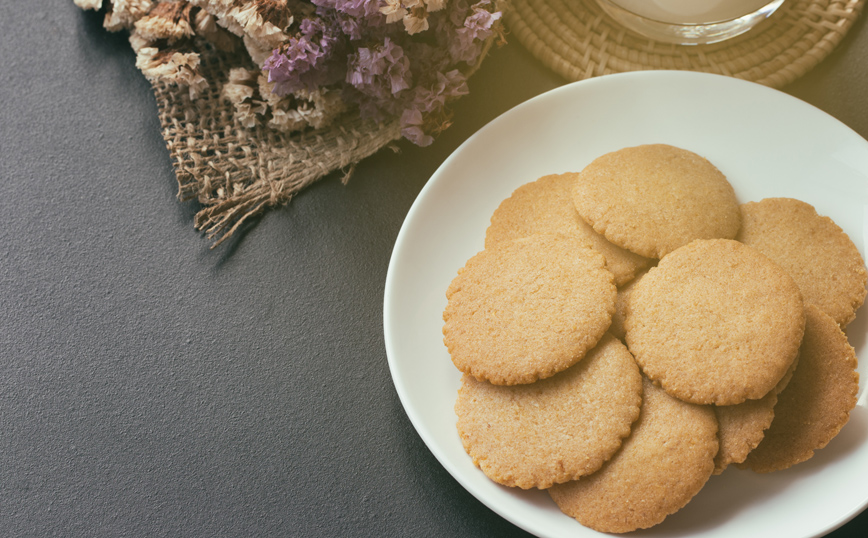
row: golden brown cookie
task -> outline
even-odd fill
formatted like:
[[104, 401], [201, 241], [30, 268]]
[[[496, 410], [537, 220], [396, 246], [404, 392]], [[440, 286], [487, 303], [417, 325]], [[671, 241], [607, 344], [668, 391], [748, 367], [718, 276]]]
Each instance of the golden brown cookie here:
[[456, 367], [461, 371], [496, 384], [513, 384], [528, 383], [550, 376], [575, 364], [599, 341], [610, 325], [616, 294], [612, 273], [606, 269], [604, 257], [577, 239], [558, 235], [537, 235], [526, 238], [502, 242], [473, 256], [451, 283], [446, 292], [448, 301], [444, 313], [444, 342]]
[[846, 337], [834, 320], [814, 305], [806, 305], [807, 323], [799, 358], [799, 363], [789, 384], [779, 395], [774, 419], [762, 442], [748, 455], [744, 463], [737, 466], [763, 473], [785, 469], [810, 458], [836, 436], [849, 419], [849, 414], [855, 405], [858, 388], [857, 358]]
[[734, 238], [740, 227], [740, 213], [733, 188], [722, 173], [706, 159], [690, 151], [663, 144], [652, 144], [621, 149], [598, 157], [577, 175], [572, 199], [581, 217], [614, 244], [645, 257], [658, 258], [696, 239]]
[[778, 399], [776, 391], [772, 391], [761, 399], [755, 400], [748, 400], [737, 405], [723, 406], [714, 406], [719, 424], [719, 436], [720, 448], [715, 459], [715, 465], [714, 474], [721, 474], [730, 464], [743, 462], [747, 456], [762, 440], [774, 417], [774, 407]]
[[687, 403], [669, 396], [645, 379], [642, 410], [630, 437], [625, 440], [621, 450], [596, 473], [578, 480], [555, 486], [548, 490], [552, 498], [564, 513], [576, 519], [582, 524], [600, 532], [623, 533], [656, 525], [688, 503], [710, 478], [714, 467], [713, 459], [718, 448], [717, 421], [711, 407]]
[[797, 367], [798, 361], [797, 357], [787, 374], [782, 379], [775, 388], [764, 397], [758, 400], [748, 400], [739, 404], [727, 406], [714, 406], [719, 425], [718, 433], [720, 444], [718, 452], [715, 458], [715, 467], [714, 474], [721, 474], [730, 464], [743, 462], [747, 456], [762, 440], [774, 417], [774, 408], [778, 400], [778, 395], [788, 384]]
[[574, 174], [546, 175], [533, 182], [525, 184], [514, 191], [510, 197], [504, 200], [492, 215], [490, 225], [486, 232], [485, 247], [489, 248], [498, 242], [541, 233], [558, 233], [572, 236], [586, 241], [606, 258], [607, 268], [615, 275], [615, 284], [619, 286], [631, 280], [638, 269], [649, 266], [650, 260], [616, 246], [608, 241], [582, 220], [576, 211], [572, 198]]
[[734, 240], [715, 239], [695, 241], [667, 255], [637, 283], [631, 293], [625, 323], [627, 344], [646, 376], [677, 398], [700, 404], [732, 405], [765, 396], [785, 376], [798, 352], [805, 324], [804, 306], [797, 285], [785, 271], [757, 251]]
[[801, 289], [805, 301], [816, 305], [835, 319], [840, 326], [845, 327], [855, 316], [855, 312], [864, 302], [868, 277], [864, 261], [855, 245], [843, 230], [827, 217], [818, 215], [814, 207], [804, 202], [789, 198], [769, 198], [756, 202], [745, 203], [741, 207], [743, 225], [737, 239], [763, 253], [789, 272]]
[[646, 269], [637, 273], [633, 280], [618, 288], [618, 294], [616, 298], [616, 302], [615, 311], [612, 318], [612, 322], [609, 328], [609, 333], [623, 341], [625, 337], [624, 322], [626, 315], [626, 310], [630, 295], [636, 284], [648, 270]]
[[489, 478], [501, 484], [523, 488], [544, 488], [594, 472], [618, 450], [638, 416], [641, 403], [642, 381], [638, 368], [624, 344], [607, 334], [583, 361], [571, 368], [552, 377], [529, 385], [496, 386], [464, 374], [455, 407], [458, 418], [457, 427], [466, 451]]

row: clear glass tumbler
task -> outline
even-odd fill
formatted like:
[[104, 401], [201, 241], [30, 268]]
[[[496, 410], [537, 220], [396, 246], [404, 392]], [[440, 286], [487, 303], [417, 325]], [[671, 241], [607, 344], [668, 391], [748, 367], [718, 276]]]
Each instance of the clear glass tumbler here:
[[596, 0], [602, 9], [624, 26], [644, 36], [659, 41], [686, 45], [707, 44], [722, 41], [744, 33], [769, 16], [780, 7], [785, 0]]

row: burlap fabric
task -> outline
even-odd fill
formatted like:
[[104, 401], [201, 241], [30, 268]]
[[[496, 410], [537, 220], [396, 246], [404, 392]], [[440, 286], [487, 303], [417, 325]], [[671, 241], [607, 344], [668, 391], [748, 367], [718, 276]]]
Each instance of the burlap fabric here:
[[658, 43], [628, 31], [604, 13], [594, 0], [510, 0], [511, 9], [505, 12], [505, 20], [511, 35], [544, 64], [566, 79], [574, 81], [611, 73], [648, 69], [674, 69], [699, 71], [727, 75], [779, 88], [797, 79], [818, 64], [838, 45], [862, 11], [864, 0], [788, 0], [768, 19], [745, 34], [723, 42], [708, 45], [686, 46]]
[[[398, 118], [381, 123], [360, 117], [356, 108], [342, 115], [331, 127], [288, 134], [260, 125], [249, 129], [235, 124], [234, 105], [222, 97], [221, 92], [228, 79], [230, 69], [241, 66], [253, 71], [258, 69], [245, 52], [225, 53], [203, 43], [199, 73], [210, 83], [207, 90], [192, 101], [188, 89], [161, 82], [153, 84], [162, 130], [179, 184], [178, 196], [182, 201], [197, 200], [203, 207], [195, 216], [195, 226], [214, 240], [212, 248], [229, 238], [245, 221], [275, 207], [285, 204], [302, 189], [332, 172], [343, 170], [343, 181], [348, 180], [356, 163], [402, 137]], [[476, 64], [462, 70], [469, 77], [478, 69], [498, 37], [493, 35], [484, 45]]]
[[352, 165], [401, 137], [397, 119], [380, 124], [351, 113], [344, 114], [332, 127], [298, 134], [286, 134], [260, 125], [249, 130], [234, 123], [234, 105], [220, 96], [231, 67], [257, 68], [245, 54], [229, 54], [205, 47], [202, 52], [201, 74], [209, 81], [209, 88], [194, 101], [186, 88], [159, 82], [153, 84], [163, 135], [170, 153], [179, 186], [179, 199], [196, 200], [204, 207], [196, 213], [195, 226], [214, 240], [216, 247], [248, 219], [274, 207], [287, 203], [300, 190], [333, 171], [343, 169], [348, 174]]

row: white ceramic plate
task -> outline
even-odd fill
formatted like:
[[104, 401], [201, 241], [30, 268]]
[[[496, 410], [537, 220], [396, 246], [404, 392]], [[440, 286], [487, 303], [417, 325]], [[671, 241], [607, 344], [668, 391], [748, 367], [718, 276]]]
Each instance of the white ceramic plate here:
[[[541, 537], [586, 537], [599, 535], [561, 513], [545, 492], [505, 488], [485, 478], [464, 451], [456, 431], [453, 407], [460, 378], [442, 342], [442, 312], [446, 304], [445, 290], [459, 268], [483, 246], [484, 234], [493, 211], [514, 189], [545, 174], [578, 171], [603, 153], [629, 146], [660, 142], [686, 148], [706, 157], [729, 178], [741, 203], [771, 197], [794, 197], [814, 205], [820, 214], [831, 216], [850, 236], [865, 257], [868, 238], [868, 142], [828, 114], [779, 91], [731, 78], [687, 72], [656, 71], [611, 75], [571, 84], [539, 96], [503, 114], [466, 141], [441, 166], [419, 194], [399, 232], [386, 279], [384, 309], [385, 342], [392, 376], [402, 404], [420, 436], [443, 466], [476, 498], [516, 525]], [[732, 468], [713, 478], [691, 503], [642, 536], [746, 538], [776, 536], [799, 538], [822, 536], [851, 519], [868, 505], [868, 399], [863, 388], [849, 423], [835, 439], [809, 461], [782, 472], [760, 475]], [[861, 379], [866, 380], [868, 317], [865, 307], [847, 331], [859, 357]]]

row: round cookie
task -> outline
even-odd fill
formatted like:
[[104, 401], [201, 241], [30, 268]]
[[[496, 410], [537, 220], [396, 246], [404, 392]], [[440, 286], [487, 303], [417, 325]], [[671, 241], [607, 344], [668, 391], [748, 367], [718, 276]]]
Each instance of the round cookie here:
[[755, 400], [748, 400], [740, 404], [727, 406], [713, 406], [719, 423], [719, 438], [720, 448], [714, 460], [715, 465], [714, 474], [721, 474], [730, 464], [743, 462], [747, 456], [762, 440], [766, 431], [770, 426], [774, 418], [774, 407], [779, 399], [776, 391], [772, 391], [761, 399]]
[[731, 405], [765, 396], [786, 374], [796, 357], [804, 330], [805, 317], [803, 303], [797, 285], [783, 269], [755, 250], [733, 240], [716, 239], [695, 241], [671, 253], [639, 280], [631, 293], [625, 320], [626, 342], [646, 376], [675, 397], [697, 404]]
[[618, 450], [638, 416], [642, 398], [642, 379], [634, 360], [624, 345], [609, 334], [583, 360], [573, 367], [552, 377], [530, 385], [496, 386], [464, 374], [455, 407], [458, 418], [457, 427], [465, 450], [488, 477], [501, 484], [523, 488], [544, 488], [594, 472]]
[[558, 235], [538, 235], [498, 244], [477, 254], [468, 261], [448, 287], [443, 329], [444, 341], [456, 368], [479, 379], [502, 385], [528, 383], [548, 377], [573, 365], [595, 346], [610, 325], [616, 294], [612, 273], [606, 269], [604, 257], [577, 239]]
[[814, 207], [804, 202], [788, 198], [769, 198], [756, 202], [745, 203], [741, 207], [743, 224], [737, 239], [761, 252], [784, 268], [799, 285], [805, 301], [816, 305], [832, 317], [843, 328], [855, 317], [855, 312], [864, 302], [868, 277], [864, 261], [855, 245], [845, 232], [828, 217], [818, 215]]
[[616, 302], [615, 311], [612, 317], [612, 322], [609, 328], [609, 333], [623, 341], [625, 337], [624, 321], [626, 316], [626, 310], [630, 295], [637, 282], [647, 273], [647, 270], [642, 270], [628, 283], [623, 286], [619, 287]]
[[748, 400], [739, 404], [727, 406], [714, 406], [719, 425], [718, 435], [720, 444], [718, 452], [715, 458], [715, 467], [714, 474], [720, 474], [731, 464], [743, 462], [747, 456], [763, 439], [775, 416], [774, 408], [777, 403], [779, 394], [787, 385], [792, 378], [798, 364], [798, 356], [789, 370], [775, 388], [762, 398], [757, 400]]
[[733, 188], [722, 173], [706, 159], [690, 151], [663, 144], [651, 144], [617, 150], [595, 159], [577, 175], [573, 193], [574, 204], [581, 217], [614, 244], [645, 257], [659, 258], [695, 239], [734, 238], [740, 227], [740, 213]]
[[576, 211], [572, 198], [572, 190], [575, 174], [546, 175], [535, 181], [522, 185], [500, 204], [491, 217], [491, 223], [486, 232], [485, 247], [489, 248], [498, 242], [541, 233], [559, 233], [572, 236], [586, 241], [606, 258], [607, 268], [615, 275], [615, 284], [619, 286], [631, 280], [637, 271], [649, 265], [651, 260], [638, 255], [614, 245], [583, 221]]
[[625, 440], [620, 451], [596, 473], [578, 480], [554, 486], [548, 490], [552, 498], [563, 512], [587, 527], [605, 533], [623, 533], [656, 525], [688, 503], [710, 478], [714, 467], [713, 459], [718, 448], [717, 421], [711, 407], [687, 403], [671, 397], [646, 379], [641, 412], [630, 437]]
[[762, 441], [739, 466], [763, 473], [785, 469], [810, 458], [836, 436], [849, 419], [849, 414], [856, 404], [858, 387], [857, 358], [845, 335], [831, 317], [813, 305], [806, 305], [807, 323], [797, 368], [788, 386], [780, 393], [775, 410], [775, 418]]

